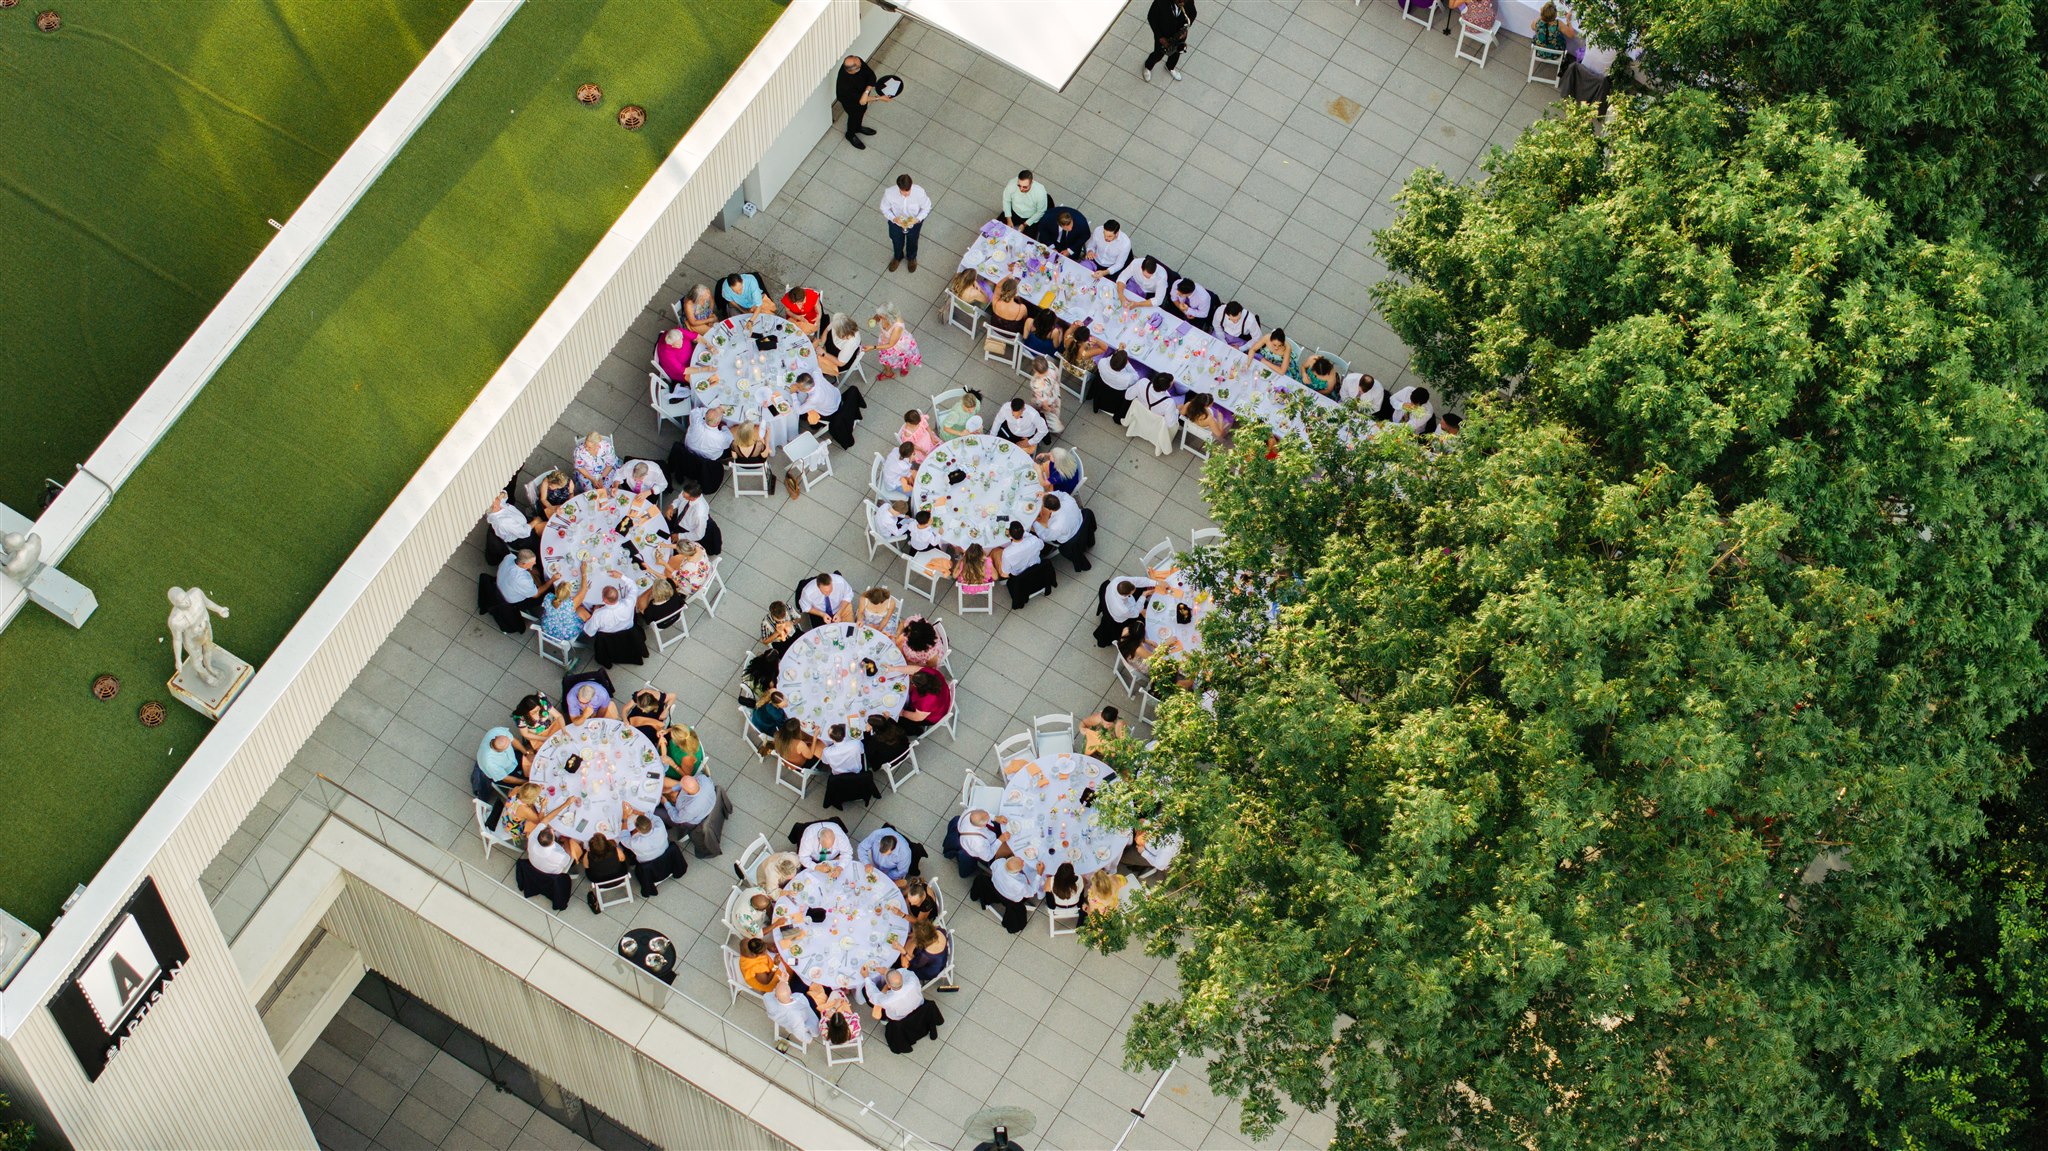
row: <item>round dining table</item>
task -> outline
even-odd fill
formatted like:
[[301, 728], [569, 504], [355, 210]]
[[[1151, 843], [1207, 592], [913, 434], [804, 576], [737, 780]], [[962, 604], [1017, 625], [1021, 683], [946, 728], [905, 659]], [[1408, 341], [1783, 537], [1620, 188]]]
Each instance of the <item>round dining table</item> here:
[[641, 813], [652, 813], [658, 804], [665, 767], [657, 749], [641, 732], [620, 720], [594, 718], [563, 727], [535, 753], [528, 778], [543, 790], [542, 810], [554, 809], [565, 798], [575, 801], [548, 823], [557, 833], [584, 843], [599, 832], [618, 839], [626, 828], [624, 809], [628, 806]]
[[[1200, 624], [1202, 619], [1214, 606], [1214, 597], [1210, 591], [1192, 588], [1181, 569], [1176, 568], [1169, 577], [1152, 588], [1145, 601], [1144, 614], [1147, 643], [1160, 645], [1171, 639], [1178, 640], [1182, 650], [1197, 650], [1201, 647]], [[1177, 622], [1177, 607], [1182, 604], [1190, 605], [1192, 620], [1186, 624]]]
[[806, 982], [836, 989], [852, 989], [890, 968], [896, 961], [909, 934], [908, 903], [893, 881], [871, 865], [851, 861], [805, 868], [779, 893], [774, 906], [774, 918], [789, 920], [772, 932], [772, 941], [784, 962]]
[[636, 503], [634, 496], [621, 488], [615, 495], [599, 488], [571, 498], [550, 519], [541, 537], [540, 557], [547, 576], [557, 579], [573, 578], [586, 561], [593, 586], [609, 571], [620, 571], [642, 592], [652, 586], [651, 569], [659, 566], [669, 547], [668, 526], [657, 503], [650, 499]]
[[1006, 541], [1009, 522], [1017, 521], [1029, 528], [1037, 516], [1044, 491], [1031, 452], [1016, 444], [993, 435], [964, 435], [937, 445], [918, 468], [911, 496], [913, 510], [932, 510], [933, 527], [947, 544], [962, 548], [977, 542], [990, 551]]
[[1131, 839], [1129, 832], [1103, 826], [1093, 805], [1083, 802], [1084, 793], [1104, 787], [1115, 775], [1114, 769], [1099, 759], [1072, 751], [1014, 760], [1002, 767], [1005, 775], [999, 813], [1006, 825], [1013, 852], [1050, 878], [1062, 863], [1072, 863], [1077, 875], [1085, 876], [1099, 870], [1115, 869]]
[[[692, 384], [698, 410], [719, 406], [728, 409], [730, 422], [757, 422], [762, 426], [772, 448], [780, 446], [796, 433], [794, 388], [797, 376], [808, 372], [815, 381], [824, 379], [812, 340], [783, 317], [767, 314], [745, 313], [718, 323], [697, 339], [692, 359], [692, 368], [712, 367], [718, 378]], [[765, 351], [757, 347], [755, 336], [773, 337], [776, 346]]]
[[861, 731], [870, 715], [899, 716], [907, 700], [908, 676], [888, 672], [886, 668], [903, 665], [903, 656], [891, 637], [876, 628], [850, 623], [829, 623], [812, 628], [790, 642], [779, 664], [777, 686], [785, 698], [784, 711], [811, 733], [822, 736], [835, 724], [844, 724], [850, 734]]

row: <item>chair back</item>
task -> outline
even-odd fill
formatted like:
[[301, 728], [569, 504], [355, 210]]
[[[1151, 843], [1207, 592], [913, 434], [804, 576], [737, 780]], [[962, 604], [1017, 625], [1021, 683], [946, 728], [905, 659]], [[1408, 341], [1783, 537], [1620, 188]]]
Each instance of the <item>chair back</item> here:
[[720, 917], [722, 923], [727, 927], [730, 936], [744, 938], [745, 934], [736, 924], [735, 916], [746, 889], [736, 884], [730, 889], [723, 906]]
[[1071, 713], [1036, 716], [1033, 722], [1033, 742], [1038, 755], [1043, 756], [1071, 752], [1074, 747], [1076, 725], [1074, 717]]
[[1034, 737], [1032, 731], [1024, 731], [1010, 736], [995, 744], [992, 750], [992, 757], [997, 774], [994, 778], [1003, 779], [1002, 769], [1015, 758], [1034, 758], [1036, 753]]
[[864, 1031], [852, 1036], [849, 1042], [844, 1044], [834, 1044], [825, 1040], [824, 1047], [828, 1066], [847, 1064], [858, 1064], [863, 1062], [863, 1044], [866, 1032]]
[[630, 875], [623, 875], [613, 880], [592, 884], [591, 891], [595, 899], [598, 911], [602, 912], [610, 907], [630, 904], [634, 901]]
[[1169, 538], [1148, 550], [1144, 557], [1145, 571], [1164, 570], [1168, 562], [1173, 559], [1175, 552], [1174, 542]]
[[727, 943], [721, 943], [720, 948], [726, 979], [731, 995], [731, 1002], [735, 1004], [742, 991], [752, 991], [739, 967], [739, 954]]
[[751, 877], [761, 861], [768, 857], [774, 851], [765, 834], [760, 834], [743, 849], [735, 864], [742, 876]]
[[957, 609], [960, 614], [993, 614], [993, 583], [986, 583], [970, 585], [956, 582]]
[[882, 772], [889, 782], [892, 792], [900, 792], [904, 783], [922, 771], [916, 759], [915, 745], [906, 747], [904, 752], [894, 760], [882, 766]]
[[735, 496], [754, 496], [767, 497], [771, 494], [768, 481], [769, 471], [767, 464], [731, 461], [727, 465], [733, 481]]
[[1225, 534], [1222, 529], [1213, 527], [1204, 527], [1191, 530], [1191, 550], [1197, 550], [1208, 547], [1222, 547], [1225, 541]]

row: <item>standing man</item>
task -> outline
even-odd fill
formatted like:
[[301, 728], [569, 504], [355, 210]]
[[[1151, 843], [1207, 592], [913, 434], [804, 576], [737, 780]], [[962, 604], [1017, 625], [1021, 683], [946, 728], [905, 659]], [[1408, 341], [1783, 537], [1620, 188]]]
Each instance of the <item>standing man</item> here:
[[874, 102], [885, 102], [894, 98], [879, 95], [875, 90], [877, 75], [860, 56], [849, 56], [844, 59], [842, 71], [837, 77], [836, 92], [837, 101], [847, 115], [846, 139], [857, 148], [865, 150], [865, 144], [859, 136], [876, 134], [874, 129], [864, 127], [862, 123], [867, 105]]
[[1012, 227], [1028, 233], [1035, 229], [1050, 205], [1048, 190], [1036, 183], [1032, 172], [1027, 169], [1019, 172], [1014, 183], [1005, 187], [1002, 200], [1002, 219]]
[[922, 223], [933, 208], [928, 196], [907, 173], [899, 175], [893, 188], [883, 194], [880, 205], [881, 212], [888, 220], [893, 256], [888, 268], [892, 273], [907, 258], [911, 273], [917, 270], [918, 239]]
[[1185, 49], [1189, 29], [1196, 18], [1196, 9], [1193, 0], [1152, 0], [1146, 19], [1155, 39], [1155, 48], [1145, 61], [1140, 75], [1149, 82], [1153, 68], [1163, 57], [1170, 75], [1177, 81], [1184, 79], [1177, 67], [1181, 54]]

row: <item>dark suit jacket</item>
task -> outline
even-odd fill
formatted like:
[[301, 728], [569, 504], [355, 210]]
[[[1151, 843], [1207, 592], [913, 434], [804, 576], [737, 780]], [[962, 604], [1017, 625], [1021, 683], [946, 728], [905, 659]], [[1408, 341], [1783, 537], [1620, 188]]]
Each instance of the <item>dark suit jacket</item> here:
[[[1076, 261], [1081, 260], [1091, 233], [1089, 222], [1078, 208], [1060, 205], [1051, 205], [1040, 220], [1034, 239], [1060, 250]], [[1058, 214], [1063, 211], [1068, 212], [1074, 218], [1074, 225], [1063, 238], [1058, 235]]]
[[1196, 19], [1196, 8], [1194, 0], [1152, 0], [1146, 19], [1155, 36], [1168, 41], [1174, 41], [1185, 37], [1189, 25]]

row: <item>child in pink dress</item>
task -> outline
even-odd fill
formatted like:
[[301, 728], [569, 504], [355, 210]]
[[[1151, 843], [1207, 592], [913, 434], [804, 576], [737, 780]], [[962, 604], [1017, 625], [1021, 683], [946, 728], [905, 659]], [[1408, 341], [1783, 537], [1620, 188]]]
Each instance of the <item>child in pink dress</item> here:
[[914, 449], [912, 460], [913, 464], [921, 464], [925, 457], [938, 445], [938, 441], [930, 423], [918, 409], [912, 409], [905, 412], [903, 426], [898, 430], [898, 443], [911, 443]]

